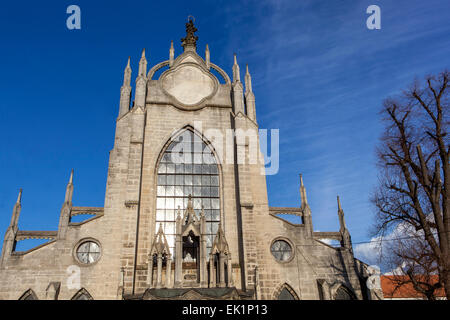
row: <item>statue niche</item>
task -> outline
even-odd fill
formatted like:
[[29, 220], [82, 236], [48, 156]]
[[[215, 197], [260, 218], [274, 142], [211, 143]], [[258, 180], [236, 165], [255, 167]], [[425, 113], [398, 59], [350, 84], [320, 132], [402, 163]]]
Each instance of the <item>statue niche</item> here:
[[200, 255], [199, 245], [200, 241], [198, 236], [195, 236], [193, 232], [191, 230], [188, 235], [184, 237], [183, 238], [183, 262], [186, 263], [193, 263], [197, 264], [197, 261], [199, 261], [199, 253]]
[[190, 230], [187, 236], [182, 237], [183, 253], [183, 258], [182, 262], [183, 266], [183, 280], [186, 285], [189, 283], [193, 286], [196, 286], [200, 281], [200, 244], [200, 236], [195, 236], [194, 231]]
[[207, 275], [206, 264], [206, 220], [203, 208], [199, 219], [193, 208], [191, 195], [189, 195], [187, 207], [182, 218], [179, 208], [176, 223], [175, 263], [175, 287], [206, 287], [207, 283], [206, 279]]
[[[209, 255], [208, 257], [206, 241], [207, 237], [206, 226], [206, 219], [203, 207], [199, 218], [196, 214], [193, 208], [191, 194], [188, 198], [187, 208], [182, 218], [180, 207], [178, 210], [176, 221], [176, 231], [174, 259], [175, 259], [174, 282], [171, 281], [172, 273], [172, 256], [165, 236], [161, 224], [158, 232], [155, 236], [149, 258], [148, 283], [151, 288], [169, 288], [173, 286], [175, 288], [202, 288], [233, 287], [231, 257], [227, 241], [226, 242], [225, 234], [220, 223]], [[156, 269], [156, 274], [154, 277], [154, 269]], [[163, 270], [165, 271], [163, 280]]]

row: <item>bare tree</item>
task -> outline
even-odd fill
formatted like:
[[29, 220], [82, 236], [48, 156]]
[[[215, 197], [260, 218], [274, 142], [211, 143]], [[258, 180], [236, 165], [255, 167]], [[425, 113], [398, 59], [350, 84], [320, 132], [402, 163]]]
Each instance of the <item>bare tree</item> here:
[[417, 237], [425, 242], [423, 248], [428, 248], [436, 264], [439, 277], [439, 285], [444, 287], [447, 299], [450, 299], [450, 169], [449, 158], [450, 154], [449, 139], [450, 96], [448, 83], [449, 72], [445, 71], [436, 76], [427, 76], [424, 83], [416, 82], [398, 97], [385, 99], [381, 113], [386, 127], [377, 150], [378, 159], [381, 170], [379, 185], [374, 194], [372, 200], [377, 210], [376, 223], [376, 233], [383, 235], [400, 223], [407, 223], [423, 235]]
[[435, 300], [439, 295], [442, 286], [440, 282], [435, 280], [438, 274], [438, 266], [435, 255], [427, 241], [423, 241], [423, 231], [419, 231], [411, 230], [411, 225], [405, 223], [399, 225], [396, 230], [398, 231], [394, 236], [399, 237], [387, 243], [385, 253], [385, 258], [386, 262], [392, 270], [392, 274], [389, 278], [392, 282], [394, 286], [394, 291], [413, 288], [418, 293], [430, 300]]

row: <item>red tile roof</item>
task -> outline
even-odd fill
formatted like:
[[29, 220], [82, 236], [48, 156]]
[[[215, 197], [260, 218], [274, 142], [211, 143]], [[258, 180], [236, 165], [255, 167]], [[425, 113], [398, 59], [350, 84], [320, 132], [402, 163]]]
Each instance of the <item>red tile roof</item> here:
[[[381, 285], [383, 293], [385, 299], [423, 299], [426, 297], [414, 289], [412, 283], [407, 283], [397, 286], [398, 281], [403, 279], [408, 282], [409, 278], [408, 276], [390, 275], [381, 275]], [[440, 288], [435, 291], [435, 297], [445, 297], [445, 293], [444, 288]], [[431, 275], [430, 283], [434, 283], [438, 282], [438, 275]], [[425, 277], [423, 276], [418, 279], [420, 281], [424, 281]]]

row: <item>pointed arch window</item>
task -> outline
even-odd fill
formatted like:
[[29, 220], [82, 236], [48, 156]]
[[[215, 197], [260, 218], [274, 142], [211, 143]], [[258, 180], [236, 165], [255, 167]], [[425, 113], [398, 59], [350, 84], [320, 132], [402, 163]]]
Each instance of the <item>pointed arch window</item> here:
[[71, 300], [93, 300], [92, 296], [89, 293], [86, 289], [82, 288], [73, 296]]
[[173, 140], [164, 152], [158, 165], [157, 182], [157, 196], [155, 233], [161, 224], [162, 224], [172, 255], [175, 255], [175, 225], [178, 207], [180, 207], [182, 215], [186, 208], [189, 195], [192, 196], [194, 210], [199, 217], [203, 205], [206, 218], [207, 240], [207, 255], [210, 252], [214, 237], [217, 232], [220, 219], [219, 170], [214, 154], [208, 145], [196, 134], [187, 128]]
[[38, 300], [37, 296], [36, 295], [32, 289], [30, 289], [26, 291], [19, 299], [20, 300]]
[[294, 296], [291, 294], [287, 288], [283, 288], [278, 297], [278, 300], [295, 300]]
[[355, 299], [354, 296], [351, 291], [344, 286], [340, 286], [337, 290], [335, 294], [335, 300], [353, 300]]
[[277, 290], [274, 297], [278, 300], [297, 300], [299, 299], [295, 292], [289, 285], [285, 283]]

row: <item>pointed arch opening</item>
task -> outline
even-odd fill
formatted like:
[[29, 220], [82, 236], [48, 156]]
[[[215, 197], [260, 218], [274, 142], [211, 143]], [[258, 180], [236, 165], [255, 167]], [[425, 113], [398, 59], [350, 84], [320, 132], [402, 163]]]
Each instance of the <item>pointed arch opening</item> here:
[[213, 150], [207, 142], [190, 127], [186, 127], [167, 143], [164, 148], [157, 164], [157, 186], [155, 227], [162, 225], [170, 248], [171, 254], [175, 257], [175, 249], [176, 219], [179, 207], [182, 214], [187, 207], [189, 195], [191, 195], [195, 214], [199, 217], [203, 206], [206, 219], [206, 254], [209, 255], [221, 217], [219, 165]]
[[92, 296], [89, 293], [86, 289], [82, 288], [73, 296], [71, 300], [93, 300]]
[[341, 285], [336, 291], [334, 296], [334, 300], [355, 300], [356, 298], [352, 291], [343, 285]]
[[292, 287], [286, 283], [285, 283], [279, 287], [277, 291], [276, 289], [274, 296], [274, 300], [299, 300], [299, 298]]
[[20, 300], [38, 300], [37, 295], [35, 293], [32, 289], [28, 289], [19, 299]]

